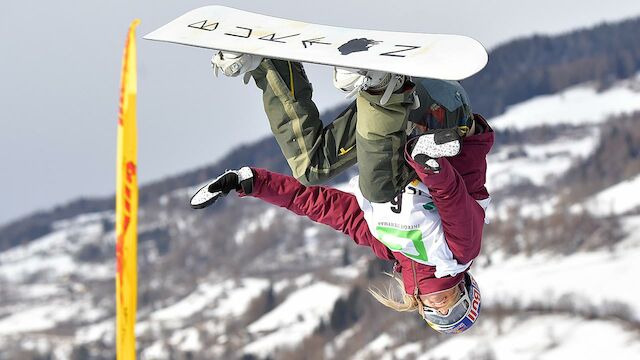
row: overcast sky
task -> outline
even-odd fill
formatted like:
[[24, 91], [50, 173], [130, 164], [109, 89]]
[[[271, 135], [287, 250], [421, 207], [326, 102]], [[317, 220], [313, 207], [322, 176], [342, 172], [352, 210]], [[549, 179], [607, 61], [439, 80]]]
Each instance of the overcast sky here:
[[[453, 33], [475, 37], [489, 49], [511, 39], [536, 33], [549, 34], [640, 15], [640, 0], [558, 0], [516, 1], [511, 0], [403, 1], [401, 7], [389, 8], [399, 2], [366, 0], [280, 1], [114, 0], [102, 1], [58, 0], [54, 1], [2, 1], [0, 9], [0, 224], [39, 209], [46, 209], [82, 196], [102, 196], [114, 193], [115, 181], [116, 128], [122, 50], [129, 22], [136, 17], [143, 21], [138, 28], [139, 91], [138, 96], [139, 180], [145, 183], [212, 163], [233, 147], [270, 134], [257, 88], [252, 84], [245, 87], [239, 79], [215, 79], [210, 70], [210, 50], [141, 40], [142, 36], [191, 9], [209, 4], [219, 4], [277, 16], [330, 25], [414, 32]], [[328, 68], [309, 66], [308, 73], [314, 85], [316, 102], [321, 110], [340, 102], [343, 95], [332, 88]]]

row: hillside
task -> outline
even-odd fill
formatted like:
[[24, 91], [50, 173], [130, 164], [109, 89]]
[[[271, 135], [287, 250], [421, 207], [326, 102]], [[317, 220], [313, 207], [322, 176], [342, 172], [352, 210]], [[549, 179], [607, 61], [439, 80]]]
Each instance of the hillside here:
[[469, 93], [475, 110], [490, 117], [500, 114], [509, 106], [539, 95], [552, 94], [571, 86], [591, 81], [595, 81], [606, 87], [610, 83], [633, 76], [640, 67], [640, 42], [636, 40], [640, 30], [640, 17], [619, 23], [601, 25], [591, 29], [576, 31], [560, 36], [537, 36], [510, 42], [493, 50], [486, 68], [478, 74], [462, 82]]

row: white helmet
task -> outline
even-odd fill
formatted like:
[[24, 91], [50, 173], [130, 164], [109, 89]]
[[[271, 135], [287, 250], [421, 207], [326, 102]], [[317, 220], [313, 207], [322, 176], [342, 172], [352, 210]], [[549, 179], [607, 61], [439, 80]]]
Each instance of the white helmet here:
[[447, 314], [442, 314], [434, 309], [424, 306], [423, 317], [430, 327], [439, 332], [445, 334], [457, 334], [465, 331], [472, 327], [479, 315], [480, 311], [481, 294], [477, 283], [470, 273], [466, 272], [463, 282], [463, 291], [462, 296], [454, 305], [450, 307]]

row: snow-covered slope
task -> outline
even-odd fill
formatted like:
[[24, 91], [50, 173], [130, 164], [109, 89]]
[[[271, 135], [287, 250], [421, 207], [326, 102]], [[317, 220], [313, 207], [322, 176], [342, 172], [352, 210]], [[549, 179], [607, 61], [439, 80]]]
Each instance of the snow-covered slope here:
[[532, 359], [549, 360], [580, 359], [635, 359], [640, 353], [640, 343], [637, 339], [637, 335], [630, 331], [624, 326], [613, 321], [589, 320], [563, 315], [540, 315], [524, 319], [518, 315], [505, 317], [499, 324], [483, 324], [467, 336], [454, 338], [423, 351], [414, 344], [408, 344], [380, 358], [387, 360], [393, 359], [392, 354], [399, 358], [405, 358], [411, 354], [418, 360], [441, 359], [461, 360], [474, 358], [504, 360], [528, 360]]
[[627, 238], [614, 247], [591, 252], [576, 252], [570, 256], [548, 252], [528, 256], [521, 254], [511, 257], [500, 254], [492, 254], [491, 266], [475, 268], [475, 275], [482, 286], [483, 303], [490, 306], [495, 303], [506, 304], [516, 303], [523, 308], [531, 306], [552, 306], [566, 300], [574, 300], [577, 306], [592, 306], [601, 310], [609, 304], [622, 303], [627, 305], [631, 315], [640, 321], [640, 304], [636, 301], [640, 296], [640, 288], [626, 285], [634, 282], [635, 275], [640, 274], [640, 247], [634, 245], [640, 238], [639, 215], [623, 219], [623, 225], [628, 234]]
[[[638, 214], [640, 174], [567, 205], [576, 213], [584, 209], [602, 218], [616, 217], [625, 239], [613, 244], [560, 255], [551, 249], [509, 255], [495, 244], [484, 244], [495, 251], [478, 259], [473, 268], [482, 289], [484, 314], [478, 326], [467, 334], [450, 338], [427, 336], [416, 340], [415, 332], [430, 331], [412, 315], [392, 313], [370, 300], [366, 287], [379, 281], [381, 269], [367, 249], [358, 248], [337, 232], [251, 199], [228, 199], [223, 212], [193, 212], [185, 207], [191, 189], [179, 189], [160, 196], [141, 211], [139, 253], [139, 306], [136, 332], [141, 359], [199, 358], [206, 359], [238, 359], [244, 355], [259, 358], [301, 358], [310, 352], [329, 359], [405, 359], [453, 359], [480, 358], [499, 359], [640, 358], [638, 287], [632, 285], [636, 274], [640, 274], [640, 218]], [[47, 235], [0, 253], [0, 360], [4, 354], [56, 354], [53, 358], [113, 358], [114, 326], [113, 213], [97, 213], [72, 218], [56, 223]], [[640, 110], [639, 76], [598, 92], [591, 83], [575, 87], [558, 94], [535, 98], [510, 108], [505, 114], [489, 121], [495, 129], [510, 129], [523, 136], [542, 125], [570, 124], [544, 140], [523, 138], [496, 147], [489, 157], [487, 186], [495, 196], [489, 217], [509, 222], [509, 217], [542, 219], [553, 216], [561, 197], [554, 185], [578, 162], [589, 158], [598, 146], [602, 132], [597, 124], [606, 124], [610, 115]], [[334, 315], [342, 311], [349, 314], [349, 320], [336, 326]], [[349, 298], [358, 309], [347, 308]]]
[[574, 205], [572, 209], [577, 211], [583, 209], [585, 209], [595, 215], [602, 216], [620, 215], [630, 211], [639, 209], [640, 205], [640, 193], [637, 192], [640, 187], [640, 174], [636, 176], [603, 190], [592, 196], [583, 203]]
[[573, 87], [556, 94], [539, 96], [518, 104], [509, 107], [505, 113], [490, 120], [492, 126], [497, 130], [508, 129], [525, 130], [537, 126], [548, 125], [552, 126], [561, 124], [578, 125], [595, 124], [604, 122], [613, 116], [640, 111], [640, 74], [631, 79], [619, 82], [610, 88], [600, 91], [597, 84], [586, 84]]
[[571, 136], [560, 137], [547, 143], [541, 144], [529, 144], [507, 145], [500, 148], [489, 155], [487, 173], [487, 186], [490, 191], [495, 192], [505, 188], [523, 183], [530, 183], [537, 186], [543, 186], [553, 179], [561, 176], [576, 162], [587, 157], [594, 151], [599, 139], [599, 131], [593, 130]]
[[248, 331], [256, 336], [257, 340], [250, 343], [243, 349], [247, 353], [266, 357], [277, 349], [284, 347], [292, 347], [301, 343], [304, 338], [312, 334], [322, 320], [327, 321], [335, 301], [345, 293], [340, 287], [322, 282], [317, 283], [301, 289], [289, 295], [283, 303], [248, 326]]

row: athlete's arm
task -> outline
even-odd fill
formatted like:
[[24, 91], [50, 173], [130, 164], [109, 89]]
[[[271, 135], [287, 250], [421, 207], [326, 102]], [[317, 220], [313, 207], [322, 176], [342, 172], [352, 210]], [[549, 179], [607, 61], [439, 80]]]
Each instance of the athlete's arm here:
[[370, 232], [361, 210], [354, 195], [332, 188], [321, 186], [305, 186], [292, 177], [257, 168], [252, 168], [253, 174], [253, 190], [250, 195], [245, 195], [240, 191], [240, 196], [251, 196], [287, 209], [295, 214], [307, 217], [315, 222], [324, 224], [344, 233], [353, 239], [357, 244], [371, 247], [375, 254], [380, 258], [390, 260], [395, 259], [391, 251], [376, 239]]
[[446, 158], [439, 158], [440, 170], [437, 174], [425, 172], [424, 168], [411, 159], [409, 163], [415, 170], [421, 181], [427, 186], [439, 213], [446, 241], [456, 260], [461, 264], [465, 264], [476, 258], [480, 251], [485, 211], [469, 193], [462, 177], [449, 162]]

